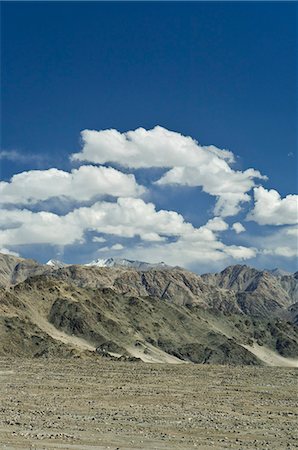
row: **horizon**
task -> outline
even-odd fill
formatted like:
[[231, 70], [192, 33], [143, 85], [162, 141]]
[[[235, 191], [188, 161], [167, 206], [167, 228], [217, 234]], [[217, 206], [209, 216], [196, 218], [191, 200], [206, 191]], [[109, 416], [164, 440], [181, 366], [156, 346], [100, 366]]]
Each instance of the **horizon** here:
[[43, 262], [54, 259], [81, 264], [97, 259], [120, 258], [178, 265], [197, 273], [217, 272], [228, 266], [240, 264], [266, 270], [281, 268], [292, 273], [297, 271], [298, 242], [297, 149], [297, 24], [295, 18], [298, 3], [149, 3], [3, 2], [1, 17], [1, 84], [2, 104], [0, 162], [0, 251]]
[[[96, 260], [88, 261], [79, 264], [77, 263], [65, 263], [63, 260], [51, 259], [43, 263], [34, 258], [34, 261], [42, 265], [52, 265], [49, 263], [58, 263], [65, 264], [65, 266], [79, 265], [86, 266], [91, 266], [90, 262], [91, 263], [95, 263], [99, 261], [105, 262], [109, 261], [113, 261], [118, 262], [125, 261], [133, 263], [139, 263], [151, 265], [167, 265], [162, 261], [158, 261], [151, 263], [146, 262], [148, 261], [134, 260], [125, 258], [115, 257], [108, 257], [104, 258], [97, 258]], [[282, 267], [276, 267], [272, 269], [265, 268], [261, 268], [257, 269], [251, 265], [243, 263], [237, 264], [232, 264], [225, 267], [219, 271], [202, 272], [190, 271], [200, 275], [211, 273], [218, 273], [224, 271], [230, 267], [234, 267], [239, 266], [266, 272], [271, 273], [277, 271], [285, 272], [285, 274], [294, 275], [297, 271], [292, 272], [284, 270]], [[18, 258], [25, 259], [29, 258], [24, 258], [10, 252], [8, 253], [4, 253], [0, 252], [3, 256], [12, 256]], [[176, 269], [189, 270], [182, 266], [167, 266], [171, 269]], [[93, 265], [96, 267], [96, 264]]]

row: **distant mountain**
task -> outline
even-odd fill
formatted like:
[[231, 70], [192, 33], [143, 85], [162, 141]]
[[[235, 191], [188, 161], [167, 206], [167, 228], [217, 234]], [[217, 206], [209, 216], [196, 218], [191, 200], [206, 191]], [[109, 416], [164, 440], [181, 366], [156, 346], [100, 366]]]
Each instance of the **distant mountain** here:
[[[206, 274], [202, 275], [202, 279], [209, 285], [231, 290], [237, 292], [241, 297], [247, 308], [259, 308], [262, 303], [265, 308], [278, 308], [288, 306], [298, 300], [298, 283], [293, 274], [289, 276], [279, 277], [271, 274], [267, 271], [262, 271], [243, 265], [235, 265], [228, 267], [221, 272], [216, 274]], [[252, 301], [253, 297], [257, 297], [257, 301]]]
[[279, 268], [274, 268], [276, 269], [267, 270], [271, 275], [279, 277], [286, 276], [290, 276], [294, 274], [292, 273]]
[[134, 260], [111, 258], [107, 259], [98, 259], [83, 265], [87, 266], [108, 267], [119, 267], [134, 268], [138, 270], [142, 270], [159, 269], [169, 269], [173, 267], [167, 265], [163, 262], [153, 264], [141, 261]]
[[51, 267], [56, 269], [58, 268], [67, 267], [68, 264], [65, 263], [58, 260], [52, 259], [50, 259], [46, 264], [46, 265], [51, 266]]
[[128, 358], [136, 357], [149, 362], [189, 362], [213, 364], [260, 364], [298, 366], [298, 273], [279, 276], [243, 265], [229, 266], [220, 273], [199, 275], [177, 267], [172, 268], [161, 263], [155, 265], [137, 261], [109, 259], [96, 261], [87, 265], [68, 265], [55, 261], [42, 265], [35, 261], [0, 254], [0, 355], [41, 356], [59, 355], [64, 356], [83, 354]]

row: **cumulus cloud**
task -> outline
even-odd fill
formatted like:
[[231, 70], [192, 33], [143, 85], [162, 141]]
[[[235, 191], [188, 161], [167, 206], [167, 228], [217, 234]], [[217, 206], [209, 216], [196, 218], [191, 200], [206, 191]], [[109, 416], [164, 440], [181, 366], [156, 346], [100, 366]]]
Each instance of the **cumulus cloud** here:
[[233, 222], [232, 229], [238, 234], [239, 234], [247, 230], [245, 228], [240, 222], [235, 222], [234, 224]]
[[70, 172], [67, 172], [53, 168], [46, 170], [35, 170], [23, 172], [15, 175], [11, 178], [10, 182], [0, 182], [0, 203], [5, 204], [33, 204], [37, 202], [47, 200], [54, 197], [67, 198], [78, 201], [86, 201], [98, 196], [108, 195], [116, 197], [123, 196], [139, 196], [145, 192], [145, 188], [137, 184], [134, 175], [130, 174], [125, 174], [110, 167], [98, 167], [90, 166], [82, 166], [78, 169], [74, 169]]
[[257, 249], [242, 246], [226, 245], [219, 240], [215, 233], [203, 226], [191, 235], [180, 237], [177, 241], [173, 242], [159, 243], [148, 246], [137, 246], [129, 248], [125, 251], [125, 257], [133, 259], [142, 259], [150, 262], [163, 261], [170, 265], [177, 265], [188, 267], [205, 264], [207, 267], [214, 266], [219, 263], [224, 264], [230, 263], [233, 260], [247, 260], [255, 257], [257, 253]]
[[93, 242], [101, 243], [106, 242], [106, 239], [102, 237], [98, 236], [94, 236], [92, 239]]
[[222, 150], [214, 146], [202, 146], [194, 139], [166, 129], [159, 126], [149, 130], [140, 127], [134, 131], [129, 131], [125, 133], [121, 133], [114, 129], [101, 131], [87, 130], [82, 131], [83, 148], [81, 152], [72, 155], [72, 160], [89, 161], [100, 164], [108, 163], [116, 163], [133, 169], [158, 167], [170, 169], [156, 183], [160, 185], [170, 184], [202, 187], [203, 191], [218, 198], [215, 210], [216, 215], [228, 216], [238, 214], [241, 202], [247, 202], [250, 198], [247, 193], [255, 185], [254, 178], [264, 179], [260, 172], [253, 169], [249, 169], [243, 172], [233, 170], [228, 164], [234, 162], [233, 153], [227, 150]]
[[118, 243], [117, 243], [111, 246], [112, 251], [113, 250], [118, 250], [116, 251], [120, 250], [123, 250], [124, 248], [124, 246], [122, 244]]
[[[286, 231], [286, 235], [296, 237], [298, 240], [298, 227], [291, 227], [293, 228], [288, 228]], [[297, 242], [298, 244], [298, 241]]]
[[232, 170], [225, 161], [219, 160], [212, 157], [210, 163], [197, 167], [176, 167], [168, 171], [161, 179], [156, 182], [160, 185], [174, 184], [189, 186], [202, 186], [204, 192], [217, 197], [217, 200], [214, 211], [215, 215], [230, 216], [236, 215], [241, 210], [241, 203], [249, 201], [251, 197], [247, 194], [255, 184], [254, 178], [263, 178], [259, 172], [253, 169], [248, 169], [243, 172]]
[[226, 231], [229, 227], [229, 226], [222, 218], [218, 217], [213, 217], [215, 218], [210, 219], [205, 226], [205, 228], [210, 230], [213, 231]]
[[289, 194], [285, 198], [281, 198], [280, 194], [275, 189], [267, 190], [261, 186], [254, 189], [254, 198], [255, 202], [253, 210], [248, 215], [247, 219], [254, 221], [261, 225], [289, 225], [298, 223], [298, 195]]
[[84, 229], [88, 229], [96, 231], [100, 233], [113, 234], [119, 236], [131, 238], [137, 236], [146, 241], [163, 241], [165, 236], [178, 236], [194, 229], [190, 223], [185, 222], [183, 216], [174, 211], [158, 210], [157, 212], [154, 203], [145, 203], [142, 199], [128, 198], [118, 198], [117, 203], [105, 202], [98, 202], [89, 207], [81, 207], [68, 214], [69, 220], [75, 223], [80, 223]]
[[128, 198], [118, 198], [117, 203], [107, 202], [97, 202], [89, 207], [80, 207], [63, 216], [44, 211], [37, 212], [16, 209], [10, 210], [2, 209], [0, 217], [0, 245], [17, 245], [39, 243], [45, 243], [59, 245], [67, 245], [82, 240], [85, 231], [92, 231], [132, 238], [138, 236], [143, 240], [152, 242], [163, 241], [165, 236], [178, 236], [194, 230], [193, 226], [189, 223], [185, 222], [183, 217], [176, 212], [163, 210], [157, 211], [152, 203], [145, 203], [142, 199]]
[[287, 258], [298, 258], [298, 226], [291, 226], [289, 227], [284, 227], [273, 233], [261, 237], [254, 237], [255, 244], [259, 246], [261, 254], [268, 255], [279, 256]]
[[[137, 183], [135, 176], [111, 167], [88, 165], [83, 165], [69, 172], [54, 168], [46, 170], [32, 170], [14, 175], [9, 182], [0, 181], [0, 248], [7, 253], [21, 245], [46, 244], [64, 247], [91, 239], [94, 244], [107, 242], [101, 234], [114, 236], [113, 241], [119, 238], [133, 239], [131, 244], [124, 248], [120, 243], [102, 246], [98, 251], [107, 252], [120, 252], [126, 257], [154, 262], [162, 260], [169, 264], [191, 267], [198, 263], [207, 265], [250, 259], [258, 254], [282, 256], [290, 259], [297, 254], [297, 228], [285, 227], [275, 234], [259, 239], [247, 236], [247, 247], [222, 243], [223, 233], [230, 228], [224, 218], [238, 214], [243, 203], [250, 201], [250, 191], [254, 188], [255, 206], [247, 218], [263, 225], [278, 225], [293, 224], [297, 222], [297, 195], [291, 195], [281, 198], [278, 192], [256, 186], [256, 180], [266, 179], [256, 170], [251, 168], [243, 171], [233, 169], [232, 165], [235, 161], [233, 153], [213, 146], [203, 146], [193, 139], [160, 127], [151, 130], [139, 129], [122, 134], [116, 130], [95, 131], [86, 129], [82, 133], [82, 151], [72, 155], [72, 161], [88, 161], [94, 164], [116, 164], [133, 170], [143, 168], [163, 168], [163, 175], [155, 183], [159, 186], [171, 185], [197, 187], [216, 198], [213, 217], [204, 226], [196, 227], [186, 221], [182, 215], [165, 209], [158, 210], [155, 205], [140, 198], [148, 190]], [[50, 209], [45, 201], [56, 198], [70, 200], [69, 206], [76, 205], [75, 209], [62, 216], [42, 209]], [[245, 231], [244, 225], [236, 221], [231, 227], [237, 234]], [[17, 153], [0, 152], [0, 158], [15, 158]], [[90, 238], [90, 234], [99, 234]]]
[[8, 246], [30, 244], [48, 244], [65, 246], [79, 241], [83, 242], [83, 238], [84, 230], [80, 223], [70, 219], [69, 215], [62, 216], [49, 212], [44, 211], [38, 212], [32, 212], [28, 210], [8, 210], [2, 209], [0, 217], [0, 246]]
[[[63, 216], [44, 211], [34, 212], [27, 210], [2, 210], [0, 218], [0, 245], [6, 247], [27, 244], [37, 244], [68, 245], [77, 242], [84, 242], [85, 232], [90, 231], [128, 238], [139, 237], [147, 247], [142, 258], [153, 256], [158, 260], [162, 259], [171, 264], [187, 264], [194, 261], [217, 261], [232, 257], [239, 259], [251, 258], [255, 253], [254, 249], [236, 246], [228, 246], [219, 241], [218, 234], [229, 227], [221, 218], [217, 217], [208, 221], [205, 226], [196, 228], [175, 211], [157, 210], [153, 203], [145, 203], [142, 199], [130, 198], [118, 198], [117, 203], [107, 202], [97, 202], [91, 206], [78, 208]], [[102, 251], [111, 250], [118, 251], [123, 250], [122, 244], [116, 243], [111, 248], [103, 247]]]
[[273, 249], [268, 249], [264, 250], [264, 254], [275, 255], [292, 258], [293, 257], [297, 257], [298, 255], [297, 248], [292, 248], [285, 246], [280, 246]]
[[176, 132], [171, 131], [159, 126], [157, 126], [150, 130], [139, 128], [133, 131], [122, 133], [114, 129], [102, 130], [99, 131], [86, 129], [81, 132], [83, 147], [81, 152], [72, 155], [72, 160], [87, 161], [102, 164], [114, 162], [126, 167], [135, 168], [167, 167], [182, 166], [186, 165], [189, 167], [208, 160], [211, 154], [222, 160], [234, 161], [232, 152], [225, 150], [221, 150], [213, 146], [205, 147], [201, 146], [193, 139]]
[[102, 247], [97, 250], [99, 252], [107, 252], [111, 250], [109, 246], [104, 246], [106, 247]]
[[108, 246], [103, 247], [98, 249], [99, 252], [118, 251], [120, 251], [124, 249], [124, 246], [122, 244], [118, 243], [115, 244], [110, 247]]

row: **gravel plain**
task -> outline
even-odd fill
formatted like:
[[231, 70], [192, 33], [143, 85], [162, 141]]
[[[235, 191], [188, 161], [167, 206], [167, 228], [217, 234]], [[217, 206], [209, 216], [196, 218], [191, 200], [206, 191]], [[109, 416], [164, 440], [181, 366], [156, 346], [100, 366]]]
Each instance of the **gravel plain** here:
[[81, 450], [110, 449], [167, 449], [171, 450], [206, 449], [298, 449], [298, 370], [293, 368], [238, 366], [220, 366], [185, 364], [152, 364], [111, 361], [105, 358], [91, 359], [19, 359], [1, 358], [0, 363], [0, 448], [5, 450], [16, 449], [46, 450], [61, 449]]

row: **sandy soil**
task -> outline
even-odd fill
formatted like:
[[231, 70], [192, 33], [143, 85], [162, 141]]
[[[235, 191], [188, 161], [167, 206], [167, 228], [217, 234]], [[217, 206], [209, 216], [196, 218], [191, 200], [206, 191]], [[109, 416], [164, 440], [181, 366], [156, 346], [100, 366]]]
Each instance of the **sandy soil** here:
[[150, 364], [127, 362], [113, 362], [104, 358], [92, 359], [78, 359], [69, 360], [41, 359], [0, 359], [0, 449], [7, 449], [65, 450], [136, 449], [184, 450], [193, 449], [271, 449], [277, 450], [298, 448], [297, 420], [298, 416], [298, 370], [293, 368], [208, 366], [188, 364]]
[[27, 302], [27, 309], [31, 311], [30, 317], [32, 322], [36, 324], [39, 328], [54, 339], [59, 341], [65, 344], [69, 344], [72, 347], [76, 348], [80, 350], [84, 350], [95, 351], [95, 347], [88, 342], [84, 339], [65, 333], [61, 330], [59, 330], [53, 325], [40, 313], [29, 304]]
[[269, 348], [265, 346], [261, 346], [256, 343], [252, 345], [241, 345], [255, 355], [268, 366], [287, 367], [294, 367], [298, 368], [298, 360], [296, 359], [286, 358], [280, 355], [276, 352]]
[[137, 347], [135, 346], [130, 346], [126, 348], [130, 355], [139, 358], [144, 362], [149, 363], [158, 363], [179, 364], [184, 364], [188, 362], [180, 359], [163, 351], [160, 349], [146, 342]]
[[72, 347], [83, 350], [95, 351], [95, 347], [85, 340], [81, 338], [65, 333], [57, 328], [41, 317], [35, 322], [39, 327], [41, 329], [50, 336], [55, 339], [66, 344], [70, 344]]
[[[280, 355], [275, 351], [265, 346], [261, 346], [254, 342], [253, 345], [241, 344], [243, 348], [245, 348], [260, 359], [264, 363], [268, 366], [275, 367], [294, 367], [298, 368], [298, 359], [286, 358]], [[229, 329], [221, 324], [213, 322], [210, 319], [208, 323], [212, 326], [214, 330], [219, 332], [229, 338], [233, 337]]]

